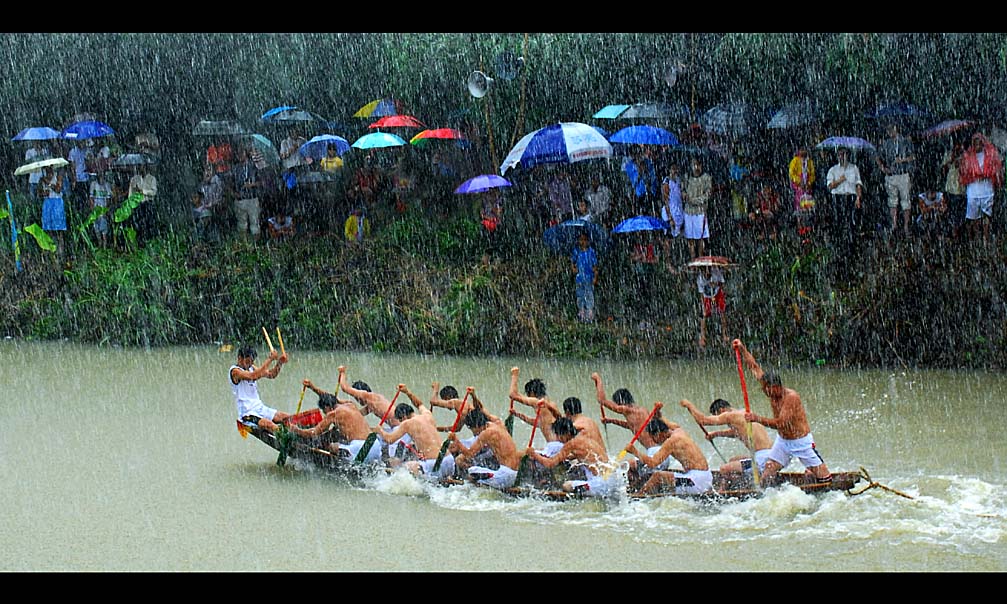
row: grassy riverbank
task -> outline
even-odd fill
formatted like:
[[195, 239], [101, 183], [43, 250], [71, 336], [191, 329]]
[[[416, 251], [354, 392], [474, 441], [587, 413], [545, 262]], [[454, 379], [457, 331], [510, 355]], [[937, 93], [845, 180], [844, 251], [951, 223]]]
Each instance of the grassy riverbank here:
[[[717, 319], [708, 320], [708, 346], [704, 352], [697, 347], [699, 302], [694, 275], [659, 263], [652, 273], [637, 274], [630, 265], [625, 241], [619, 240], [603, 258], [596, 294], [598, 321], [588, 325], [577, 321], [569, 259], [549, 253], [525, 226], [512, 224], [491, 242], [474, 220], [457, 216], [433, 222], [410, 214], [382, 228], [362, 247], [348, 246], [335, 234], [306, 236], [282, 243], [234, 239], [211, 245], [193, 242], [186, 230], [164, 233], [139, 250], [93, 249], [67, 242], [75, 257], [59, 267], [53, 255], [26, 244], [25, 271], [16, 276], [8, 250], [0, 279], [0, 332], [17, 338], [54, 339], [132, 346], [261, 341], [261, 326], [281, 325], [291, 347], [481, 355], [502, 354], [617, 358], [725, 355]], [[832, 276], [843, 259], [829, 257], [830, 248], [785, 237], [777, 242], [727, 241], [740, 268], [727, 272], [728, 336], [745, 338], [765, 358], [841, 366], [1000, 367], [1006, 363], [1003, 245], [956, 242], [926, 246], [919, 241], [865, 240], [851, 282], [839, 282]]]

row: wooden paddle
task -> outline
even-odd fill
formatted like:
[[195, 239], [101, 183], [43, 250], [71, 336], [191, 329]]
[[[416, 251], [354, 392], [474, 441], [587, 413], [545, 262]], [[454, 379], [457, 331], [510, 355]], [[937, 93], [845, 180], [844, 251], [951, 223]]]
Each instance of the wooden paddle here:
[[265, 327], [261, 327], [262, 331], [264, 335], [268, 346], [271, 352], [275, 352], [275, 348], [274, 348], [269, 336], [268, 332], [266, 331]]
[[655, 406], [645, 421], [640, 426], [630, 442], [621, 450], [616, 459], [615, 463], [608, 467], [604, 473], [603, 477], [607, 479], [616, 466], [623, 460], [628, 453], [627, 449], [635, 444], [636, 441], [661, 407], [661, 406], [655, 403]]
[[[278, 339], [278, 341], [280, 345], [281, 355], [285, 355], [285, 350], [283, 341], [281, 333], [279, 327], [276, 328], [276, 332]], [[268, 335], [267, 338], [268, 340]]]
[[606, 450], [608, 449], [610, 441], [608, 431], [608, 424], [606, 421], [605, 408], [603, 404], [599, 401], [601, 413], [602, 424], [604, 428], [605, 444]]
[[[374, 444], [379, 435], [375, 432], [371, 432], [366, 438], [364, 443], [361, 447], [354, 459], [354, 463], [362, 463], [368, 454], [371, 448]], [[385, 422], [389, 414], [394, 407], [396, 399], [401, 391], [397, 390], [391, 402], [377, 425], [377, 429], [381, 430], [381, 427]]]
[[435, 475], [439, 471], [442, 463], [452, 439], [452, 438], [457, 430], [462, 417], [464, 413], [465, 406], [469, 395], [469, 391], [468, 390], [462, 400], [462, 404], [459, 408], [456, 418], [448, 437], [443, 442], [432, 470]]
[[717, 453], [724, 462], [724, 463], [728, 463], [728, 461], [716, 446], [713, 440], [709, 438], [709, 433], [702, 424], [697, 419], [696, 422], [701, 429], [704, 434]]
[[295, 410], [295, 415], [299, 414], [301, 409], [307, 386], [306, 384], [302, 385], [302, 389], [296, 411]]
[[509, 414], [507, 418], [504, 422], [505, 427], [509, 435], [513, 437], [513, 428], [515, 419], [513, 414], [514, 408], [514, 400], [512, 397], [510, 400]]
[[[753, 483], [756, 489], [761, 489], [758, 466], [755, 457], [754, 442], [751, 422], [746, 422], [748, 438], [751, 447]], [[750, 405], [742, 363], [741, 355], [739, 347], [735, 347], [736, 358], [741, 386], [745, 405], [746, 413], [751, 413]]]
[[[525, 473], [529, 456], [526, 454], [521, 458], [513, 485], [519, 485]], [[538, 402], [536, 414], [529, 442], [526, 448], [532, 446], [537, 426], [542, 410], [545, 405], [544, 402]]]

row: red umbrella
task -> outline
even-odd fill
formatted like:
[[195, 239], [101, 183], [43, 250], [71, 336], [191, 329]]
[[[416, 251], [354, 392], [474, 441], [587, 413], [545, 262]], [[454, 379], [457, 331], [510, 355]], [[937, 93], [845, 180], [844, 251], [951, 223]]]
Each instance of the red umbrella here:
[[431, 139], [456, 140], [465, 140], [465, 136], [458, 130], [449, 128], [440, 128], [438, 129], [430, 129], [424, 130], [413, 137], [409, 142], [414, 145], [421, 146]]
[[414, 117], [406, 115], [393, 115], [384, 117], [369, 125], [369, 128], [407, 127], [414, 128], [425, 128], [425, 125]]

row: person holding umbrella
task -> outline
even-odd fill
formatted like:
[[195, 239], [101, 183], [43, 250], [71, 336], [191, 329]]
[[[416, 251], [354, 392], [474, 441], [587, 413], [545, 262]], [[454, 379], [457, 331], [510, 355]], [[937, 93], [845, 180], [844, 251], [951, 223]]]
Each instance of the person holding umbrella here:
[[[49, 158], [51, 156], [48, 148], [44, 147], [41, 140], [32, 140], [32, 146], [27, 149], [25, 153], [25, 164]], [[43, 174], [43, 170], [37, 170], [29, 173], [28, 179], [29, 187], [29, 196], [33, 199], [37, 197], [37, 190]]]
[[597, 281], [597, 271], [598, 259], [597, 254], [591, 246], [589, 236], [585, 231], [579, 235], [577, 245], [573, 251], [571, 257], [573, 271], [575, 275], [576, 291], [576, 299], [578, 311], [578, 320], [587, 323], [594, 321], [594, 287]]

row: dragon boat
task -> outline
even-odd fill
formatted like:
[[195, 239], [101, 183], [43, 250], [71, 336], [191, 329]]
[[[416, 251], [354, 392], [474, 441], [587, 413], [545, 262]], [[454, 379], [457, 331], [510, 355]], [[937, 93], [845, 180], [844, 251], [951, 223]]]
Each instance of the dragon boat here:
[[[394, 471], [391, 467], [373, 464], [368, 465], [356, 463], [353, 459], [329, 449], [324, 441], [298, 438], [288, 431], [281, 429], [277, 435], [250, 422], [237, 421], [237, 428], [242, 437], [253, 436], [278, 452], [277, 464], [284, 465], [287, 459], [299, 460], [321, 470], [353, 480]], [[713, 491], [698, 495], [669, 492], [646, 494], [629, 491], [626, 495], [632, 500], [672, 497], [713, 502], [721, 500], [744, 499], [761, 496], [764, 491], [752, 483], [751, 475], [724, 474], [713, 470]], [[780, 472], [774, 486], [790, 485], [811, 494], [839, 491], [849, 493], [861, 479], [871, 480], [862, 468], [860, 472], [833, 472], [831, 481], [821, 483], [807, 472]], [[538, 497], [553, 500], [579, 499], [585, 497], [582, 493], [523, 486], [516, 486], [505, 489], [493, 489], [515, 497]], [[304, 428], [310, 427], [321, 421], [321, 412], [316, 408], [291, 417], [288, 421]], [[440, 480], [439, 485], [446, 487], [474, 483], [456, 478]]]

